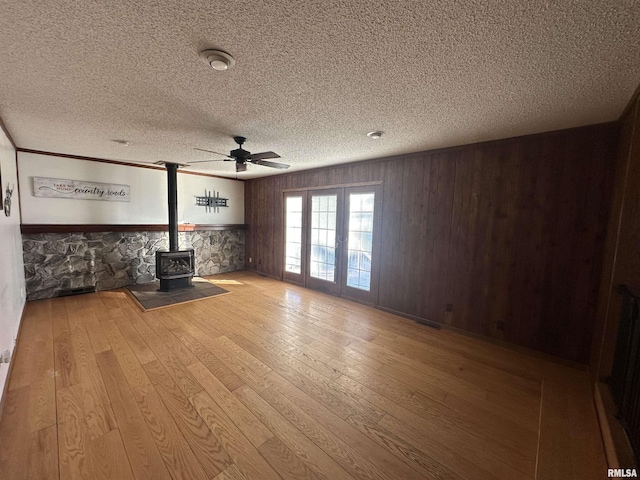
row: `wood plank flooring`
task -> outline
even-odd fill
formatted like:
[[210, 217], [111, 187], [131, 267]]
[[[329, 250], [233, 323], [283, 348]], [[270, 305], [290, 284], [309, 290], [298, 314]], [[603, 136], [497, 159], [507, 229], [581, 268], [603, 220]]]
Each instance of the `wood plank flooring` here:
[[544, 359], [447, 331], [438, 331], [365, 306], [244, 272], [211, 277], [232, 294], [145, 313], [121, 290], [28, 303], [0, 426], [0, 479], [190, 479], [213, 480], [324, 479], [328, 480], [379, 479], [521, 480], [541, 479], [585, 480], [606, 478], [606, 464], [586, 372]]

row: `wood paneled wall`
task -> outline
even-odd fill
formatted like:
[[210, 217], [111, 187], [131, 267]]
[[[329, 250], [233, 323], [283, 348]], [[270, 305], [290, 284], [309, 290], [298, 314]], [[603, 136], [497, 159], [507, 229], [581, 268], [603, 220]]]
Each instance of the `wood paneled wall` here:
[[626, 284], [635, 291], [640, 291], [640, 97], [636, 95], [620, 120], [621, 127], [614, 186], [614, 190], [603, 265], [602, 281], [600, 290], [596, 323], [590, 366], [593, 381], [602, 381], [611, 374], [616, 340], [618, 320], [621, 312], [621, 296], [616, 290], [618, 285]]
[[248, 225], [246, 257], [253, 260], [246, 267], [271, 276], [282, 277], [283, 227], [282, 190], [287, 189], [372, 181], [383, 181], [382, 252], [378, 306], [585, 363], [588, 361], [601, 271], [603, 245], [608, 215], [617, 135], [616, 125], [608, 124], [427, 152], [251, 180], [245, 183], [245, 220]]

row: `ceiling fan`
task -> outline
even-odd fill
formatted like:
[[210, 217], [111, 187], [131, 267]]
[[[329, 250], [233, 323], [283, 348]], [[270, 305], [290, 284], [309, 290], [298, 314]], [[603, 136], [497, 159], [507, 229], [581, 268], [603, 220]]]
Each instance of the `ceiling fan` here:
[[190, 161], [189, 164], [212, 162], [213, 161], [236, 161], [236, 172], [243, 172], [247, 170], [247, 163], [280, 169], [288, 169], [289, 165], [281, 163], [269, 161], [266, 159], [280, 158], [280, 156], [274, 152], [270, 151], [262, 152], [253, 154], [248, 151], [243, 149], [242, 146], [247, 138], [240, 136], [236, 136], [232, 138], [238, 144], [239, 148], [230, 151], [229, 155], [213, 151], [197, 148], [193, 149], [223, 156], [228, 158], [218, 160], [218, 159], [198, 161]]

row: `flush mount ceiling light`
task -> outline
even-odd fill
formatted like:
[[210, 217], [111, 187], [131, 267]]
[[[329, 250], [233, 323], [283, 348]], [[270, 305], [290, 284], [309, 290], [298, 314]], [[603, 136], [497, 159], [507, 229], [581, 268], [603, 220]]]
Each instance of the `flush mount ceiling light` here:
[[366, 135], [372, 139], [377, 140], [381, 138], [384, 132], [382, 131], [371, 131]]
[[227, 70], [231, 68], [235, 65], [235, 59], [229, 54], [223, 51], [210, 49], [209, 50], [205, 50], [200, 53], [200, 58], [206, 63], [214, 69], [218, 71], [223, 71]]

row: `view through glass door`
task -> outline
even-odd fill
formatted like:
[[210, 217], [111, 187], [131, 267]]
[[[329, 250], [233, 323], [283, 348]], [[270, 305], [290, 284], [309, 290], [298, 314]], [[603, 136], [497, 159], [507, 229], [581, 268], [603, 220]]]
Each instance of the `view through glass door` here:
[[375, 192], [370, 191], [356, 192], [352, 191], [347, 193], [347, 233], [345, 278], [343, 280], [343, 293], [355, 297], [367, 297], [372, 288], [372, 278], [374, 219]]
[[375, 304], [377, 289], [377, 241], [380, 207], [379, 185], [373, 185], [293, 192], [287, 192], [284, 199], [285, 209], [285, 227], [284, 278], [324, 292], [352, 298]]
[[307, 209], [309, 221], [307, 240], [308, 247], [307, 256], [307, 275], [305, 281], [305, 285], [315, 289], [334, 294], [340, 293], [340, 286], [338, 282], [338, 251], [339, 247], [338, 240], [338, 206], [342, 204], [342, 189], [328, 189], [312, 191], [308, 193]]

